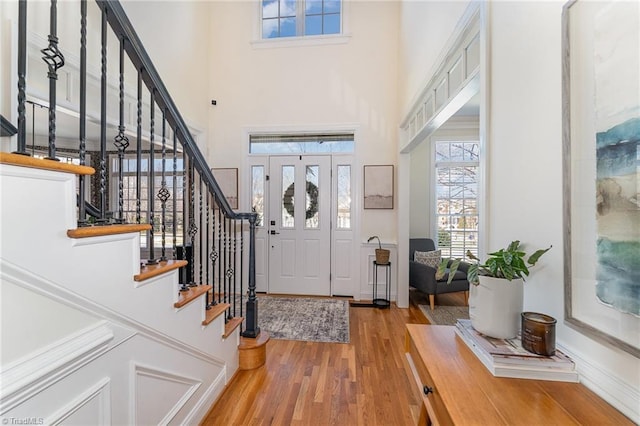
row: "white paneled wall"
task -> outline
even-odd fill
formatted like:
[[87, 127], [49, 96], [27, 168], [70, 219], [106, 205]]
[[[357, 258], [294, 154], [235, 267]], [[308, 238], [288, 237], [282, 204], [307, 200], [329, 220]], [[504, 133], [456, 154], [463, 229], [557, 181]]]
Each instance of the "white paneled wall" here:
[[0, 369], [0, 417], [14, 424], [29, 418], [32, 424], [190, 424], [200, 422], [238, 366], [239, 329], [224, 339], [224, 314], [206, 326], [201, 325], [205, 315], [204, 297], [199, 298], [179, 309], [172, 307], [179, 297], [177, 270], [139, 283], [132, 278], [140, 269], [139, 237], [137, 233], [74, 240], [67, 237], [66, 231], [75, 227], [75, 175], [6, 165], [0, 165], [2, 243], [0, 266], [0, 287], [2, 343]]

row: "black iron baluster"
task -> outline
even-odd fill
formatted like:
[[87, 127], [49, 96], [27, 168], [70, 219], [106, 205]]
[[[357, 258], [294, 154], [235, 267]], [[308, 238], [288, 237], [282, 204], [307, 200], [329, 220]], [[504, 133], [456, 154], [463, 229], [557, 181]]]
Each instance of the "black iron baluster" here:
[[233, 259], [231, 271], [232, 275], [233, 283], [233, 287], [232, 296], [234, 301], [233, 306], [233, 316], [236, 317], [236, 308], [237, 286], [237, 273], [236, 275], [237, 267], [237, 222], [234, 218], [232, 222], [233, 224]]
[[[182, 260], [187, 260], [187, 249], [188, 241], [187, 237], [188, 229], [188, 217], [189, 211], [188, 206], [187, 183], [187, 170], [189, 161], [188, 160], [186, 154], [183, 149], [182, 154], [183, 167], [182, 176], [182, 193], [183, 197], [182, 208], [183, 208], [182, 215]], [[189, 290], [188, 285], [190, 281], [189, 277], [190, 265], [188, 265], [182, 268], [183, 274], [181, 291]]]
[[18, 106], [17, 104], [18, 118], [17, 149], [14, 153], [25, 155], [29, 155], [26, 150], [26, 70], [27, 48], [27, 4], [26, 0], [20, 0], [18, 6], [18, 62], [17, 66], [18, 76], [18, 80], [17, 84], [18, 90]]
[[[182, 202], [183, 206], [182, 217], [182, 235], [181, 256], [181, 260], [188, 260], [187, 251], [188, 251], [187, 242], [187, 233], [188, 229], [187, 218], [188, 211], [187, 205], [188, 199], [186, 195], [187, 175], [187, 158], [185, 153], [183, 150], [182, 155], [183, 168], [182, 173], [182, 192], [183, 198]], [[181, 268], [181, 286], [180, 291], [188, 291], [190, 279], [189, 278], [190, 265]]]
[[106, 187], [107, 183], [106, 176], [106, 143], [107, 115], [107, 24], [107, 11], [103, 8], [101, 18], [101, 86], [100, 90], [101, 94], [101, 109], [100, 114], [101, 118], [100, 129], [100, 150], [99, 169], [100, 218], [98, 221], [102, 223], [106, 222], [106, 214], [107, 208], [106, 203]]
[[[136, 146], [136, 224], [141, 224], [141, 208], [142, 186], [142, 110], [142, 70], [138, 70], [137, 93], [137, 123]], [[148, 240], [147, 242], [147, 248], [148, 246]]]
[[64, 65], [64, 57], [58, 48], [57, 25], [57, 0], [51, 0], [50, 13], [50, 33], [48, 37], [49, 45], [40, 51], [44, 56], [42, 58], [48, 67], [48, 71], [47, 75], [49, 79], [49, 136], [48, 155], [47, 159], [59, 161], [56, 157], [56, 99], [57, 70]]
[[177, 136], [175, 130], [173, 130], [173, 174], [172, 176], [173, 182], [172, 186], [173, 190], [172, 214], [173, 216], [172, 221], [173, 253], [173, 258], [177, 259], [178, 255], [177, 254], [177, 225], [178, 221], [177, 200], [177, 195], [178, 191], [177, 186], [178, 181], [177, 168]]
[[117, 203], [118, 207], [118, 212], [116, 220], [119, 223], [124, 223], [124, 187], [123, 189], [124, 181], [123, 169], [125, 152], [126, 148], [130, 145], [128, 137], [125, 135], [124, 114], [125, 87], [124, 86], [124, 64], [125, 40], [123, 36], [120, 40], [119, 71], [119, 120], [118, 133], [114, 139], [114, 144], [118, 151], [118, 199]]
[[[205, 225], [206, 233], [205, 243], [206, 251], [205, 255], [206, 261], [206, 280], [207, 284], [212, 283], [210, 279], [210, 264], [209, 260], [211, 253], [208, 251], [210, 250], [209, 243], [211, 230], [210, 215], [210, 203], [211, 195], [210, 188], [206, 185], [206, 227]], [[212, 304], [212, 300], [213, 295], [210, 296], [209, 292], [207, 292], [206, 297], [206, 308], [207, 310], [211, 309]], [[213, 285], [211, 290], [213, 292]]]
[[216, 263], [218, 259], [218, 252], [219, 248], [216, 247], [216, 208], [217, 205], [215, 195], [211, 194], [212, 223], [212, 246], [211, 250], [210, 257], [212, 272], [212, 285], [214, 292], [214, 297], [212, 297], [212, 304], [216, 305], [218, 302], [215, 297], [216, 270]]
[[223, 225], [223, 245], [224, 243], [223, 252], [223, 275], [220, 277], [223, 281], [223, 299], [226, 304], [229, 296], [228, 291], [227, 261], [228, 255], [228, 218], [224, 214]]
[[194, 281], [195, 275], [195, 256], [194, 252], [195, 248], [195, 238], [198, 233], [198, 228], [195, 222], [195, 168], [193, 162], [189, 161], [189, 183], [190, 187], [189, 202], [189, 233], [192, 251], [192, 255], [189, 260], [191, 272], [189, 286], [196, 286]]
[[158, 197], [161, 202], [161, 256], [160, 261], [167, 261], [166, 252], [166, 203], [171, 195], [167, 188], [166, 175], [166, 123], [165, 114], [163, 110], [162, 115], [162, 157], [161, 188], [158, 193]]
[[[199, 221], [200, 229], [205, 229], [203, 225], [203, 182], [202, 175], [199, 174]], [[199, 283], [202, 284], [204, 283], [203, 278], [203, 251], [202, 232], [198, 234], [199, 264]]]
[[150, 94], [150, 145], [149, 160], [147, 188], [148, 189], [147, 193], [148, 201], [147, 205], [148, 215], [148, 221], [151, 226], [149, 233], [149, 258], [146, 264], [157, 264], [158, 260], [155, 256], [155, 211], [154, 207], [155, 203], [155, 157], [154, 153], [155, 149], [155, 95], [155, 91], [151, 89]]
[[224, 283], [224, 275], [222, 272], [223, 261], [224, 255], [222, 239], [222, 235], [223, 217], [219, 199], [215, 196], [218, 213], [218, 302], [222, 302], [223, 292], [222, 287]]
[[240, 220], [240, 315], [242, 318], [244, 309], [242, 305], [244, 298], [244, 286], [242, 285], [244, 281], [244, 218]]
[[255, 268], [255, 233], [257, 214], [252, 214], [248, 216], [249, 224], [249, 238], [250, 242], [249, 249], [249, 269], [248, 286], [249, 294], [246, 306], [246, 329], [241, 333], [243, 337], [256, 338], [260, 332], [258, 325], [258, 303], [256, 295]]
[[[80, 87], [79, 94], [80, 98], [79, 113], [79, 159], [80, 165], [85, 165], [86, 161], [86, 65], [87, 58], [86, 58], [87, 10], [87, 0], [81, 0], [80, 5], [81, 22], [80, 33]], [[79, 198], [78, 227], [87, 225], [85, 199], [86, 178], [84, 174], [79, 174]]]

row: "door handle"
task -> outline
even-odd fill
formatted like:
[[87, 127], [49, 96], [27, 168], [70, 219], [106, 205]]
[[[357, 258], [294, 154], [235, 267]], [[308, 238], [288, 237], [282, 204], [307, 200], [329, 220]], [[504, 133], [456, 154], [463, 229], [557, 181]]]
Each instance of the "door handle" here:
[[270, 233], [272, 235], [276, 235], [281, 233], [274, 231], [276, 230], [271, 230]]

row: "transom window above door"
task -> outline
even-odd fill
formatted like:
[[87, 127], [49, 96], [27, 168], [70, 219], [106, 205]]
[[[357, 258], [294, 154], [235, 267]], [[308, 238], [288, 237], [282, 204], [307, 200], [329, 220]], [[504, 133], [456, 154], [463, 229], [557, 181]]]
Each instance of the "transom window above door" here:
[[262, 39], [310, 36], [328, 34], [341, 34], [342, 30], [341, 20], [342, 12], [342, 0], [262, 0]]
[[250, 135], [250, 147], [249, 152], [252, 154], [305, 154], [328, 153], [353, 153], [354, 149], [354, 133], [338, 133], [328, 134], [265, 134], [267, 135], [254, 134]]

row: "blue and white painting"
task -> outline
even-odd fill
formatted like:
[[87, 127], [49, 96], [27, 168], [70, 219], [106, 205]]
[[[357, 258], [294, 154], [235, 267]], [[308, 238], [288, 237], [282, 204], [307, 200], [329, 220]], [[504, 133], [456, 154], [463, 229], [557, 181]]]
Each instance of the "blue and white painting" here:
[[[621, 312], [640, 316], [640, 80], [638, 73], [640, 66], [640, 36], [637, 31], [638, 25], [638, 4], [630, 1], [631, 10], [625, 10], [626, 4], [604, 9], [596, 18], [595, 26], [594, 57], [596, 132], [596, 168], [597, 240], [596, 297], [603, 303]], [[633, 22], [624, 25], [630, 18]]]

